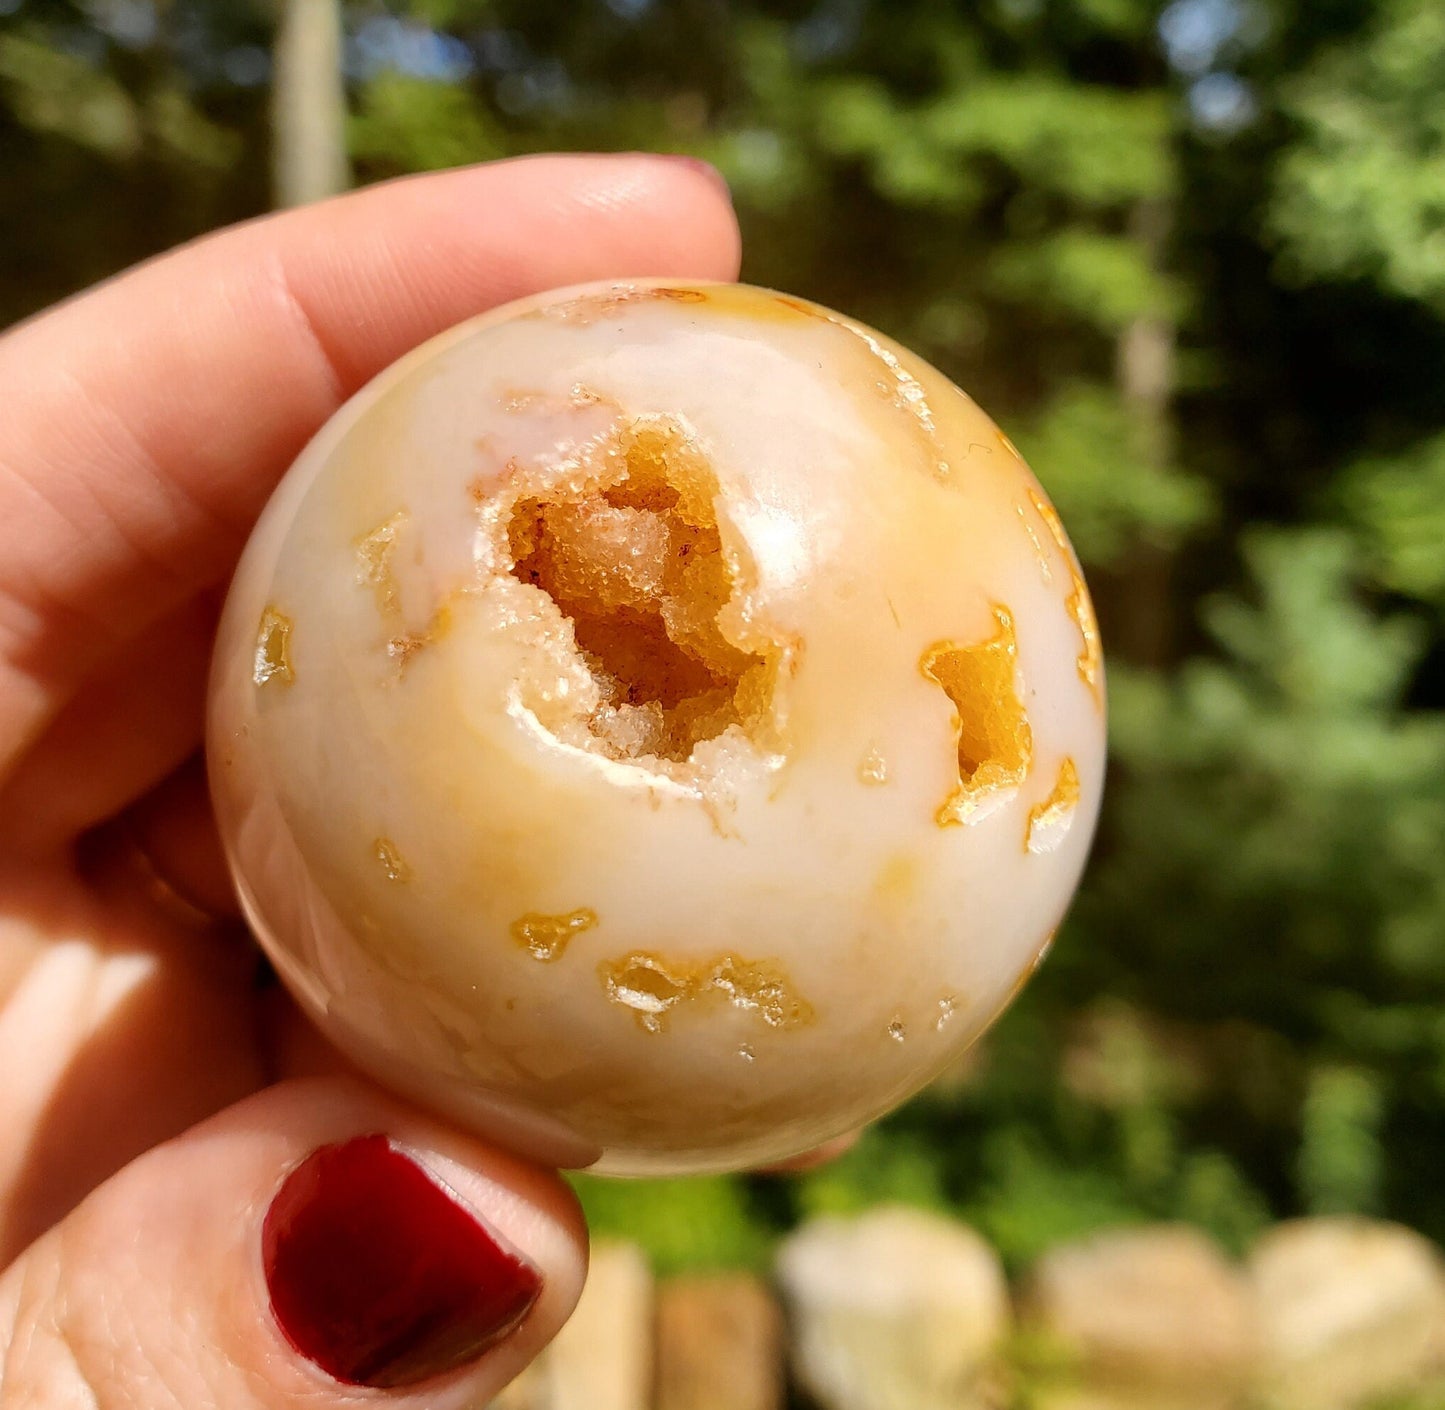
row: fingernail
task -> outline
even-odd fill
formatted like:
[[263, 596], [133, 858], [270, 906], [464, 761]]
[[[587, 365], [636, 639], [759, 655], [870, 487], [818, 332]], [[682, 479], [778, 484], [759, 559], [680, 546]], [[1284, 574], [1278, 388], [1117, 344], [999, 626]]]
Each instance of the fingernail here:
[[369, 1135], [318, 1149], [287, 1176], [262, 1222], [263, 1263], [274, 1315], [291, 1346], [340, 1382], [379, 1388], [404, 1386], [459, 1368], [497, 1344], [521, 1323], [541, 1292], [541, 1276], [528, 1262], [503, 1246], [474, 1215], [383, 1135]]
[[665, 154], [647, 154], [693, 171], [704, 177], [720, 192], [731, 206], [732, 194], [729, 184], [717, 167], [703, 159], [692, 155], [664, 153]]

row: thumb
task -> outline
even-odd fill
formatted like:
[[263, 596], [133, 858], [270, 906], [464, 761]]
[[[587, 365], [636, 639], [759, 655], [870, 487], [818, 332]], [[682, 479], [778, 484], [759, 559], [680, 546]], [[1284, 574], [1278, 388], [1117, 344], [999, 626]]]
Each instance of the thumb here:
[[286, 1083], [262, 1092], [132, 1162], [23, 1254], [0, 1281], [0, 1408], [75, 1406], [128, 1410], [261, 1410], [303, 1403], [317, 1410], [356, 1405], [457, 1410], [484, 1404], [554, 1336], [575, 1304], [585, 1272], [585, 1237], [577, 1205], [559, 1177], [459, 1134], [348, 1077]]

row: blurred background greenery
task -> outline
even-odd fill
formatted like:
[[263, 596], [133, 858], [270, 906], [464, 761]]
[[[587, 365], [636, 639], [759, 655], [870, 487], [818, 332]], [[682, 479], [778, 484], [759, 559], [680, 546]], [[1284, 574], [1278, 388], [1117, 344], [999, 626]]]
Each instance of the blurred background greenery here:
[[[1007, 427], [1058, 502], [1094, 583], [1109, 651], [1113, 762], [1107, 806], [1089, 877], [1052, 959], [968, 1062], [829, 1167], [794, 1181], [579, 1182], [597, 1225], [640, 1239], [662, 1270], [765, 1263], [776, 1236], [806, 1214], [900, 1200], [961, 1213], [1017, 1268], [1052, 1241], [1116, 1223], [1182, 1217], [1241, 1249], [1267, 1220], [1295, 1213], [1357, 1211], [1397, 1218], [1445, 1241], [1445, 330], [1445, 5], [1424, 0], [547, 0], [347, 0], [343, 10], [348, 152], [356, 180], [542, 149], [665, 149], [705, 155], [732, 181], [746, 237], [745, 277], [837, 305], [910, 343], [964, 385]], [[277, 14], [260, 0], [0, 0], [0, 324], [16, 319], [136, 259], [271, 203], [269, 106]]]

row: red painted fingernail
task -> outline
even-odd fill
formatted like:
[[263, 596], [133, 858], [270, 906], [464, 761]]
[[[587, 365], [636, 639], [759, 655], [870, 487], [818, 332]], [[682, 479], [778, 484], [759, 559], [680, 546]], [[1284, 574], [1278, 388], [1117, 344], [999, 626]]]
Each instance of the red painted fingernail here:
[[341, 1382], [383, 1388], [403, 1386], [455, 1369], [480, 1356], [518, 1326], [541, 1293], [541, 1277], [531, 1265], [501, 1244], [472, 1213], [383, 1135], [369, 1135], [319, 1149], [287, 1176], [264, 1218], [262, 1235], [264, 1268], [275, 1316], [292, 1347]]

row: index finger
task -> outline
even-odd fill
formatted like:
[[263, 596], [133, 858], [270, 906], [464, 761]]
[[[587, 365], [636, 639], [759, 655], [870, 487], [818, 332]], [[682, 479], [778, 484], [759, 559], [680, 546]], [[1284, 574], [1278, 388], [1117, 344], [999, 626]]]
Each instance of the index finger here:
[[372, 375], [427, 337], [488, 307], [535, 290], [597, 278], [654, 275], [732, 279], [739, 259], [737, 230], [721, 184], [696, 163], [640, 156], [534, 158], [407, 179], [232, 229], [163, 257], [13, 331], [0, 346], [0, 632], [0, 772], [40, 731], [96, 662], [190, 596], [223, 580], [273, 483], [321, 423]]

